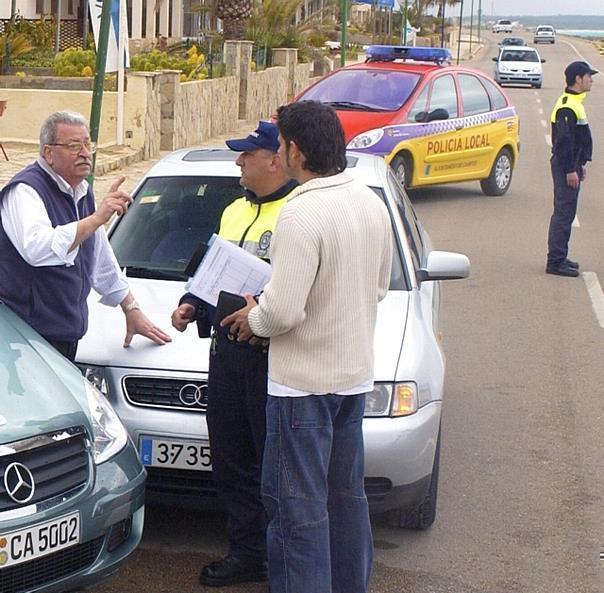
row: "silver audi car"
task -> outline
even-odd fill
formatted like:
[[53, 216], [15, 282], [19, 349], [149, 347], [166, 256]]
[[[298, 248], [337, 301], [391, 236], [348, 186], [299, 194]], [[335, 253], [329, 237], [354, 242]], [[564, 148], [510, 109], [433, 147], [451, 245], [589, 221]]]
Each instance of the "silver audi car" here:
[[[349, 153], [347, 172], [373, 189], [384, 201], [389, 211], [396, 240], [389, 293], [379, 306], [375, 343], [375, 388], [367, 397], [364, 427], [366, 454], [366, 490], [373, 512], [386, 512], [401, 527], [426, 528], [435, 520], [440, 448], [440, 433], [445, 367], [439, 328], [440, 280], [465, 278], [469, 273], [469, 261], [464, 255], [434, 250], [404, 191], [381, 157]], [[213, 502], [215, 495], [211, 473], [212, 455], [205, 418], [209, 339], [199, 339], [193, 324], [182, 334], [172, 329], [173, 342], [160, 348], [140, 338], [128, 350], [121, 347], [124, 325], [122, 312], [101, 305], [94, 294], [90, 295], [90, 329], [80, 344], [77, 361], [85, 376], [105, 393], [130, 433], [148, 473], [147, 499], [180, 504], [187, 500]], [[121, 267], [126, 271], [133, 291], [145, 312], [157, 323], [168, 329], [171, 315], [185, 289], [185, 269], [200, 242], [206, 242], [217, 227], [224, 207], [241, 194], [237, 153], [221, 149], [185, 149], [169, 154], [153, 167], [134, 190], [134, 201], [126, 215], [110, 228], [110, 241]]]

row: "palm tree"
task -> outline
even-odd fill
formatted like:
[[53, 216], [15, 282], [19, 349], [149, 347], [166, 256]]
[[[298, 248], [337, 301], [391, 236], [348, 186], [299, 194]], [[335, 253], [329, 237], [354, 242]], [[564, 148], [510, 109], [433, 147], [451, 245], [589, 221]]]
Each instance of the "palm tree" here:
[[223, 24], [224, 39], [245, 39], [247, 23], [251, 15], [253, 0], [216, 0], [216, 16], [222, 20]]

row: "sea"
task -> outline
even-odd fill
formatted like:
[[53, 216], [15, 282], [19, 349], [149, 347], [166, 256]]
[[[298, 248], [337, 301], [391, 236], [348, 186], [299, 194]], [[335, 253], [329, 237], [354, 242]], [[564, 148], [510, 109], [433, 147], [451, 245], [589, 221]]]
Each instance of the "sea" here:
[[557, 29], [556, 31], [558, 34], [597, 40], [604, 40], [604, 30], [585, 30], [579, 29], [575, 30], [571, 29]]

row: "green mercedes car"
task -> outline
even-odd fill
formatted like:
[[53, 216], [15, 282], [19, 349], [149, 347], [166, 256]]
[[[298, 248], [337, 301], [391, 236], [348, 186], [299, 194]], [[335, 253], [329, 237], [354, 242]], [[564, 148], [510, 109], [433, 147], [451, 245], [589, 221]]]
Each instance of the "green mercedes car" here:
[[71, 591], [95, 584], [114, 573], [139, 543], [143, 529], [145, 472], [121, 422], [103, 395], [85, 379], [77, 369], [7, 307], [0, 302], [0, 593], [61, 592]]

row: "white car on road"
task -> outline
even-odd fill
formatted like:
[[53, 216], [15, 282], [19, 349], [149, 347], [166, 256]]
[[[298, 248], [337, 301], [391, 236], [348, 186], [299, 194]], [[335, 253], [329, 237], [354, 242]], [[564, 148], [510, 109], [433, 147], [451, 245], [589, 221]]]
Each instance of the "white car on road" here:
[[[432, 250], [427, 236], [394, 173], [380, 157], [349, 152], [347, 172], [372, 188], [387, 203], [396, 240], [389, 295], [380, 303], [375, 338], [375, 388], [367, 397], [364, 431], [366, 454], [366, 491], [373, 511], [393, 511], [397, 525], [423, 529], [434, 522], [440, 457], [440, 432], [445, 366], [439, 322], [440, 280], [463, 278], [469, 274], [469, 261], [464, 255]], [[192, 326], [183, 335], [173, 330], [173, 342], [161, 348], [137, 338], [129, 349], [121, 348], [124, 326], [122, 311], [102, 306], [94, 293], [89, 300], [90, 314], [89, 331], [79, 345], [77, 362], [87, 377], [105, 393], [126, 426], [148, 472], [148, 499], [181, 504], [188, 495], [199, 505], [202, 497], [213, 501], [214, 491], [211, 476], [211, 451], [205, 417], [210, 339], [200, 339]], [[174, 152], [155, 165], [138, 185], [131, 208], [110, 230], [110, 240], [119, 264], [126, 272], [142, 308], [155, 322], [168, 327], [171, 313], [185, 290], [185, 268], [200, 241], [205, 243], [217, 227], [223, 208], [243, 192], [239, 185], [240, 170], [235, 164], [237, 154], [227, 150], [187, 149]]]

